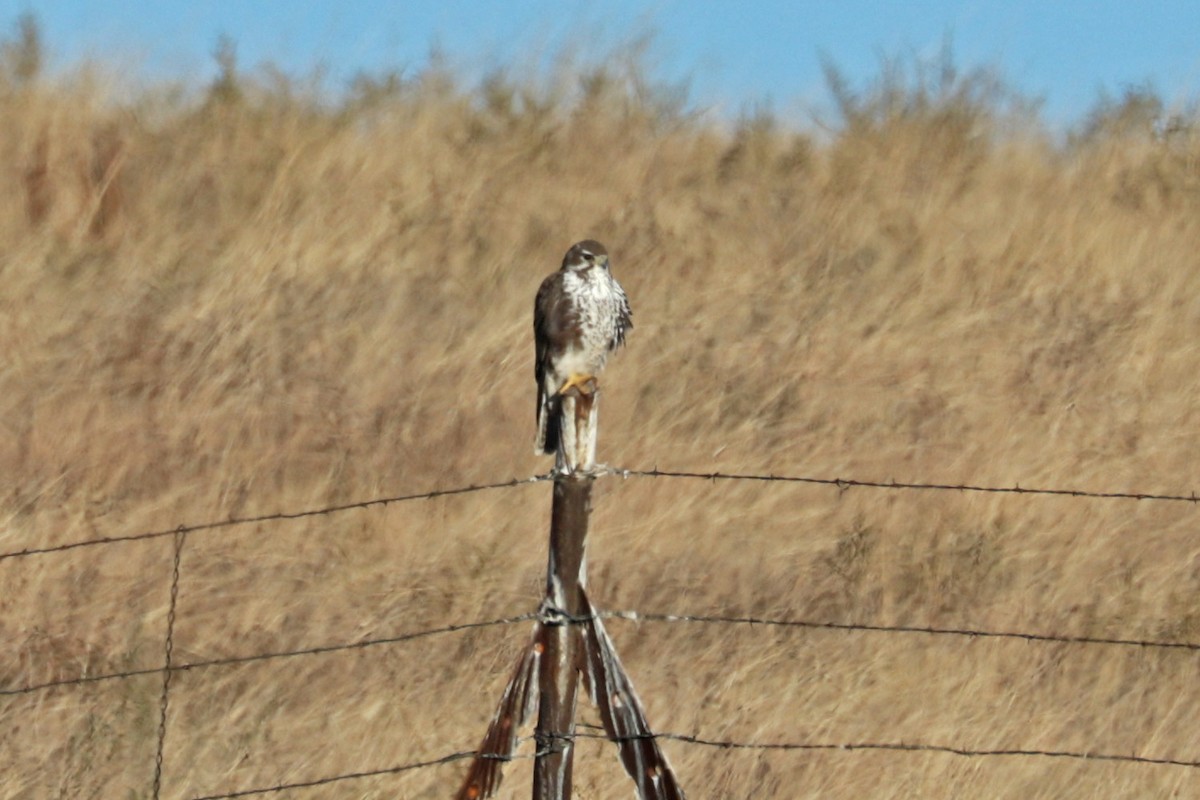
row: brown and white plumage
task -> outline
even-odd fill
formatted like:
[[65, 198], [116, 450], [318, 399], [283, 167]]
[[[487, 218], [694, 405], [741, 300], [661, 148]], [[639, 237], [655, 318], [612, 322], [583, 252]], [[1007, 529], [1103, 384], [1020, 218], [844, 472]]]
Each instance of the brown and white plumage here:
[[561, 268], [543, 281], [536, 296], [534, 311], [535, 363], [538, 430], [535, 453], [554, 454], [559, 447], [559, 410], [561, 393], [572, 385], [587, 392], [586, 384], [596, 378], [603, 369], [610, 353], [623, 343], [626, 333], [632, 326], [630, 306], [625, 292], [611, 274], [608, 252], [603, 245], [593, 240], [586, 240], [573, 245], [565, 255]]

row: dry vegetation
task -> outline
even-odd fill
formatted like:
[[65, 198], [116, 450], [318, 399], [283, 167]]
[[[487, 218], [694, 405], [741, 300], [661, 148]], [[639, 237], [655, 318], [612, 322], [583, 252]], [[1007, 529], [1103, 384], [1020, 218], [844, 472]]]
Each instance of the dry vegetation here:
[[[9, 46], [0, 87], [0, 337], [5, 355], [0, 371], [0, 551], [535, 474], [530, 319], [533, 291], [574, 239], [603, 239], [634, 302], [636, 330], [606, 376], [600, 458], [622, 466], [1187, 492], [1197, 487], [1200, 290], [1200, 138], [1188, 124], [1156, 138], [1139, 94], [1101, 109], [1069, 144], [1054, 144], [980, 75], [892, 76], [859, 97], [832, 81], [843, 120], [823, 139], [751, 118], [731, 132], [677, 111], [667, 97], [620, 69], [533, 88], [500, 76], [470, 91], [436, 68], [408, 80], [368, 79], [334, 103], [292, 81], [246, 77], [233, 62], [207, 92], [149, 89], [130, 102], [110, 101], [102, 72], [83, 68], [50, 81], [29, 65], [27, 47]], [[608, 478], [598, 486], [590, 554], [592, 594], [601, 606], [1200, 641], [1200, 540], [1192, 505]], [[612, 633], [659, 729], [754, 741], [884, 741], [1199, 757], [1197, 653], [864, 633], [613, 622]], [[191, 535], [182, 557], [175, 659], [189, 661], [364, 639], [532, 610], [540, 597], [550, 495], [546, 484]], [[483, 732], [526, 628], [496, 628], [362, 650], [183, 672], [174, 681], [162, 795], [173, 800], [394, 765], [473, 747]], [[693, 798], [1014, 798], [1198, 796], [1200, 777], [1188, 768], [887, 752], [731, 752], [665, 745]], [[169, 538], [0, 561], [0, 687], [161, 664], [170, 574]], [[159, 675], [0, 697], [0, 758], [6, 798], [147, 798], [153, 769]], [[461, 764], [278, 794], [282, 797], [446, 798], [466, 768]], [[630, 791], [610, 746], [591, 741], [579, 749], [577, 796], [624, 799]], [[529, 763], [511, 767], [501, 796], [525, 797]]]

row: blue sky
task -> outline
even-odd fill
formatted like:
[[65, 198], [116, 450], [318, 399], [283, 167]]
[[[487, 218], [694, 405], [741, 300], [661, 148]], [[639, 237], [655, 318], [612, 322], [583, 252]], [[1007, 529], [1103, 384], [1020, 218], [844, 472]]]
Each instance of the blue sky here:
[[826, 53], [858, 87], [878, 73], [881, 55], [935, 56], [949, 34], [959, 68], [993, 65], [1022, 93], [1044, 99], [1044, 116], [1056, 127], [1077, 118], [1093, 104], [1102, 89], [1115, 96], [1128, 86], [1150, 84], [1170, 103], [1200, 98], [1200, 0], [893, 0], [762, 0], [736, 3], [713, 0], [661, 0], [657, 2], [560, 0], [359, 2], [352, 0], [190, 0], [0, 0], [0, 25], [10, 30], [19, 13], [31, 10], [43, 24], [52, 65], [62, 68], [90, 56], [144, 79], [159, 76], [205, 81], [213, 74], [212, 49], [221, 32], [235, 39], [243, 66], [269, 61], [291, 73], [305, 74], [321, 63], [335, 88], [359, 70], [421, 69], [434, 42], [465, 76], [476, 76], [501, 64], [536, 65], [565, 50], [591, 62], [640, 34], [654, 34], [650, 60], [659, 76], [672, 81], [690, 78], [692, 105], [730, 115], [764, 101], [787, 118], [826, 103], [820, 57]]

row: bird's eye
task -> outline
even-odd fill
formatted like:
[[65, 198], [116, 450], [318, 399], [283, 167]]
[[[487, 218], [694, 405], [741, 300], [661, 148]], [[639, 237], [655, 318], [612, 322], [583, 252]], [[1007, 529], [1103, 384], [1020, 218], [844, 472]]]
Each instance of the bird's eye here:
[[585, 260], [589, 262], [593, 262], [595, 258], [593, 254], [585, 252], [584, 255]]

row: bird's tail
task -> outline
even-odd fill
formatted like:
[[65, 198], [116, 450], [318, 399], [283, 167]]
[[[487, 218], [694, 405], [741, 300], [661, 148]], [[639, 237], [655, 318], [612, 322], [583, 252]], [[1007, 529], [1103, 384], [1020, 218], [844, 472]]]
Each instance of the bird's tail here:
[[556, 396], [546, 397], [543, 391], [539, 389], [537, 413], [538, 430], [535, 450], [535, 454], [555, 454], [559, 446], [561, 413], [560, 406], [561, 400]]

